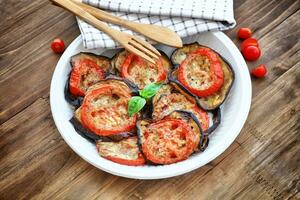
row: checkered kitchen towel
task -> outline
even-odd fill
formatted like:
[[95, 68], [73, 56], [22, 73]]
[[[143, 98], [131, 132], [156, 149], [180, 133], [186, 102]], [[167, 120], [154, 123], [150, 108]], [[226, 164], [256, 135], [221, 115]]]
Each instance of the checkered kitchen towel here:
[[[220, 30], [225, 30], [234, 27], [235, 23], [233, 11], [233, 0], [83, 0], [83, 2], [108, 11], [115, 15], [132, 21], [163, 26], [167, 27], [176, 32], [179, 36], [184, 37], [196, 34], [200, 32]], [[107, 48], [114, 48], [119, 45], [107, 35], [81, 20], [77, 18], [83, 41], [84, 47], [88, 49], [94, 49], [102, 47]], [[132, 34], [136, 34], [131, 31], [116, 25], [108, 24], [113, 28]]]

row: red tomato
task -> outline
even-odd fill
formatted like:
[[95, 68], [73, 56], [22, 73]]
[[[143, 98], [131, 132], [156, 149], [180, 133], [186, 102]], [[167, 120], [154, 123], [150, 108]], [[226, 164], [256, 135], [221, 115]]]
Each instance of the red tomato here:
[[123, 132], [129, 132], [134, 129], [137, 118], [137, 114], [129, 118], [128, 111], [128, 102], [131, 98], [131, 94], [126, 91], [121, 89], [113, 85], [103, 85], [103, 86], [93, 90], [87, 92], [82, 104], [81, 109], [81, 120], [83, 125], [94, 133], [98, 135], [104, 136], [117, 134]]
[[164, 81], [167, 77], [167, 74], [162, 65], [162, 62], [160, 58], [155, 65], [152, 64], [147, 62], [138, 56], [134, 54], [129, 54], [125, 60], [121, 67], [121, 73], [122, 77], [123, 77], [130, 80], [137, 85], [141, 89], [146, 85], [150, 83], [156, 83]]
[[[204, 47], [200, 47], [195, 51], [189, 54], [189, 55], [180, 65], [178, 71], [178, 78], [179, 82], [191, 92], [199, 97], [204, 97], [209, 96], [213, 94], [219, 90], [222, 86], [224, 81], [224, 76], [222, 68], [221, 63], [217, 54], [210, 49]], [[207, 70], [205, 71], [199, 67], [196, 69], [189, 64], [198, 57], [206, 57], [208, 61]], [[191, 83], [195, 83], [192, 86]], [[193, 70], [195, 71], [190, 71]]]
[[140, 166], [145, 164], [145, 160], [143, 156], [140, 154], [138, 158], [135, 160], [129, 160], [121, 158], [115, 157], [110, 156], [106, 157], [105, 158], [112, 161], [113, 162], [118, 163], [123, 165], [134, 166]]
[[70, 76], [69, 87], [71, 93], [76, 96], [84, 96], [86, 91], [88, 87], [99, 81], [104, 79], [104, 71], [93, 61], [88, 59], [84, 59], [77, 62], [76, 62], [74, 67], [73, 68]]
[[185, 121], [177, 119], [165, 119], [152, 124], [146, 129], [144, 134], [145, 140], [142, 145], [143, 152], [147, 159], [155, 163], [160, 164], [169, 164], [177, 162], [186, 159], [193, 153], [195, 145], [194, 142], [194, 136], [193, 132], [190, 127]]
[[203, 131], [207, 131], [207, 130], [209, 127], [209, 120], [208, 113], [204, 110], [203, 110], [196, 105], [195, 105], [193, 114], [195, 114], [201, 124], [201, 126], [203, 130]]
[[263, 77], [267, 74], [267, 70], [265, 66], [265, 65], [262, 64], [258, 66], [257, 67], [251, 70], [251, 74], [256, 77], [261, 78], [259, 77]]
[[60, 53], [64, 52], [65, 48], [65, 44], [64, 44], [63, 40], [62, 40], [58, 38], [56, 39], [54, 39], [51, 44], [51, 49], [56, 53]]
[[255, 46], [259, 48], [259, 46], [258, 41], [254, 38], [249, 38], [245, 40], [241, 43], [241, 50], [244, 51], [242, 50], [249, 46]]
[[258, 47], [254, 46], [249, 46], [245, 48], [242, 51], [242, 53], [245, 59], [249, 61], [254, 61], [258, 59], [260, 57], [261, 53], [260, 49]]
[[239, 38], [244, 39], [250, 38], [252, 36], [252, 32], [251, 29], [247, 28], [241, 28], [239, 29], [237, 34]]

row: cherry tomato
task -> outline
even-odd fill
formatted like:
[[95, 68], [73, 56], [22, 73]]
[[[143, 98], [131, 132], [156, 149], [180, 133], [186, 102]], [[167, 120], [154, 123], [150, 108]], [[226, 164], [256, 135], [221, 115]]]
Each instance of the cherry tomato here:
[[51, 49], [56, 53], [60, 53], [64, 52], [65, 48], [65, 44], [64, 44], [63, 40], [62, 40], [58, 38], [56, 39], [54, 39], [51, 44]]
[[267, 70], [265, 66], [265, 65], [262, 64], [258, 66], [257, 67], [251, 70], [251, 74], [256, 77], [261, 78], [259, 77], [263, 77], [267, 74]]
[[249, 46], [255, 46], [259, 48], [259, 46], [258, 41], [254, 38], [249, 38], [245, 40], [241, 43], [241, 50], [244, 51], [242, 50]]
[[250, 38], [252, 36], [252, 32], [251, 29], [247, 28], [241, 28], [239, 29], [237, 34], [239, 38], [244, 39]]
[[249, 61], [253, 61], [258, 59], [260, 57], [261, 53], [260, 49], [258, 47], [254, 46], [249, 46], [245, 48], [242, 51], [242, 53], [245, 59]]

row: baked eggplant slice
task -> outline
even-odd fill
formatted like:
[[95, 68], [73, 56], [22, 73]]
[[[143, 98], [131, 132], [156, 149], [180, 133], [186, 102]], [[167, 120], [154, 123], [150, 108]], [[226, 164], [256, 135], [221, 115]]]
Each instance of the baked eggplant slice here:
[[137, 166], [144, 165], [145, 161], [145, 160], [139, 149], [137, 142], [137, 137], [130, 137], [117, 142], [110, 142], [98, 140], [96, 143], [97, 149], [99, 153], [99, 155], [113, 162], [120, 164], [132, 166]]
[[69, 90], [72, 95], [77, 96], [84, 96], [87, 89], [92, 85], [101, 80], [105, 79], [105, 78], [108, 73], [110, 69], [110, 63], [109, 59], [103, 56], [99, 56], [94, 54], [88, 53], [79, 53], [71, 58], [71, 62], [72, 68], [69, 79]]
[[92, 90], [103, 86], [106, 85], [113, 85], [117, 87], [120, 87], [120, 89], [124, 90], [133, 95], [137, 95], [138, 93], [138, 88], [133, 83], [128, 80], [124, 78], [119, 77], [114, 75], [109, 75], [103, 80], [101, 80], [95, 84], [89, 87], [88, 90]]
[[207, 112], [203, 110], [198, 106], [195, 98], [187, 92], [179, 87], [178, 85], [173, 82], [171, 82], [168, 84], [163, 85], [153, 98], [152, 100], [153, 106], [152, 119], [156, 121], [160, 120], [167, 116], [171, 113], [176, 110], [183, 110], [191, 112], [195, 115], [200, 122], [202, 128], [205, 132], [209, 127], [209, 120]]
[[150, 83], [165, 82], [172, 66], [171, 62], [165, 54], [161, 51], [161, 59], [154, 65], [135, 55], [124, 50], [115, 55], [111, 62], [113, 68], [112, 72], [116, 74], [129, 80], [135, 84], [140, 88], [138, 89], [143, 89], [145, 85]]
[[[124, 49], [115, 54], [111, 61], [112, 71], [113, 74], [120, 75], [121, 73], [121, 67], [127, 57], [130, 53]], [[171, 61], [167, 55], [162, 51], [159, 50], [160, 54], [161, 54], [162, 64], [162, 65], [166, 72], [170, 72], [172, 69], [172, 65]]]
[[[218, 58], [221, 64], [221, 69], [222, 67], [224, 81], [223, 84], [219, 90], [213, 94], [206, 97], [199, 97], [199, 103], [202, 108], [206, 110], [213, 110], [220, 106], [225, 100], [228, 95], [233, 83], [234, 79], [234, 73], [231, 67], [227, 61], [218, 54], [215, 52], [218, 56]], [[192, 44], [188, 44], [174, 51], [171, 57], [172, 62], [177, 65], [180, 65], [187, 57], [187, 55], [191, 53], [204, 46], [197, 44], [199, 43], [194, 43]], [[173, 80], [177, 80], [178, 78], [178, 72], [176, 69], [175, 72], [172, 72], [172, 76], [168, 76]], [[178, 81], [178, 84], [184, 87], [183, 84]], [[207, 48], [209, 47], [204, 47]]]
[[[138, 95], [138, 89], [135, 84], [134, 84], [128, 80], [114, 75], [109, 75], [103, 80], [99, 80], [98, 82], [91, 86], [90, 85], [89, 89], [96, 87], [94, 85], [97, 87], [103, 84], [114, 84], [114, 83], [118, 84], [126, 90], [130, 92], [131, 92], [132, 95]], [[82, 105], [83, 97], [79, 96], [75, 96], [70, 92], [69, 87], [69, 78], [66, 82], [65, 88], [64, 92], [66, 101], [70, 104], [76, 108], [80, 107], [81, 103]]]
[[81, 52], [71, 57], [71, 65], [72, 67], [76, 65], [75, 64], [81, 60], [85, 60], [86, 59], [94, 61], [98, 66], [102, 68], [105, 72], [109, 72], [111, 67], [110, 63], [110, 59], [107, 57], [101, 55], [97, 55], [92, 53], [86, 52]]
[[[191, 130], [192, 130], [194, 134], [195, 146], [194, 151], [199, 151], [199, 150], [203, 151], [206, 149], [202, 147], [207, 147], [207, 145], [203, 143], [208, 142], [208, 135], [204, 132], [203, 131], [201, 127], [201, 124], [196, 116], [191, 112], [186, 111], [182, 110], [175, 110], [169, 115], [165, 118], [181, 119], [183, 120], [191, 126]], [[207, 139], [203, 139], [206, 138], [207, 138]]]
[[86, 93], [82, 104], [80, 108], [80, 120], [84, 127], [85, 127], [95, 134], [102, 136], [106, 136], [118, 134], [124, 132], [130, 132], [134, 130], [136, 121], [139, 115], [137, 114], [130, 117], [128, 114], [128, 102], [132, 96], [131, 91], [124, 82], [113, 80], [106, 80], [105, 83], [101, 82], [90, 87]]
[[183, 47], [177, 49], [173, 51], [172, 55], [171, 56], [171, 60], [174, 65], [180, 65], [182, 61], [184, 61], [189, 53], [190, 53], [196, 50], [200, 47], [202, 47], [202, 45], [200, 45], [196, 42], [194, 43], [188, 44], [184, 44]]
[[131, 53], [127, 51], [123, 49], [124, 50], [122, 50], [115, 54], [113, 58], [111, 60], [111, 67], [112, 65], [111, 73], [112, 73], [116, 75], [120, 76], [121, 68], [122, 65], [127, 57], [127, 56]]
[[74, 116], [70, 119], [70, 121], [74, 128], [77, 133], [91, 142], [94, 142], [99, 140], [104, 141], [113, 141], [115, 142], [120, 141], [123, 139], [131, 137], [136, 136], [136, 131], [134, 130], [131, 132], [122, 132], [117, 134], [105, 136], [101, 136], [94, 133], [88, 129], [83, 126], [81, 120], [81, 111], [79, 107], [75, 112]]
[[234, 81], [234, 74], [232, 69], [228, 63], [226, 61], [222, 60], [221, 59], [223, 73], [224, 75], [224, 82], [220, 90], [214, 94], [210, 96], [206, 97], [199, 98], [200, 106], [204, 109], [209, 110], [213, 110], [220, 106], [225, 100], [229, 93]]
[[195, 133], [192, 129], [190, 125], [185, 120], [181, 119], [176, 119], [169, 118], [158, 121], [152, 123], [147, 120], [142, 120], [137, 122], [139, 141], [143, 153], [146, 159], [156, 164], [169, 164], [178, 162], [186, 159], [194, 152], [196, 144], [195, 141]]

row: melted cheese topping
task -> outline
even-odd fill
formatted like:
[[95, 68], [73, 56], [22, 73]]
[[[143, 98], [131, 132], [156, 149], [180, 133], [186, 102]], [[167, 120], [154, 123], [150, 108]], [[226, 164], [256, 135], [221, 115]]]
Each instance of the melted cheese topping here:
[[212, 79], [210, 73], [210, 64], [209, 60], [206, 56], [202, 56], [198, 55], [193, 57], [185, 68], [184, 75], [185, 79], [190, 86], [197, 89], [202, 90], [203, 90], [210, 87], [212, 83]]
[[97, 70], [89, 69], [87, 70], [86, 70], [84, 74], [81, 75], [79, 87], [81, 87], [79, 88], [85, 91], [92, 85], [93, 85], [99, 81], [100, 80], [99, 76], [96, 71]]
[[[163, 157], [161, 158], [170, 157], [179, 157], [183, 156], [186, 152], [187, 151], [183, 151], [186, 149], [186, 139], [182, 134], [185, 130], [180, 126], [175, 127], [170, 123], [164, 123], [163, 126], [151, 128], [151, 126], [147, 131], [147, 136], [148, 134], [147, 141], [147, 147], [150, 151], [150, 152], [154, 153], [156, 157]], [[182, 151], [183, 148], [184, 150]]]
[[157, 82], [159, 72], [157, 66], [154, 65], [150, 63], [143, 61], [137, 61], [135, 59], [131, 64], [128, 73], [130, 75], [129, 79], [135, 83], [139, 88], [143, 88], [146, 84]]
[[139, 149], [137, 143], [137, 139], [135, 138], [127, 138], [129, 139], [125, 139], [119, 142], [100, 142], [102, 141], [97, 142], [97, 144], [98, 150], [100, 155], [104, 157], [113, 157], [125, 159], [129, 160], [133, 160], [138, 159], [139, 151]]
[[[183, 94], [177, 93], [173, 93], [171, 94], [166, 96], [162, 96], [157, 102], [154, 106], [152, 116], [154, 120], [158, 120], [162, 119], [172, 113], [173, 111], [178, 110], [183, 110], [191, 112], [195, 115], [201, 124], [204, 125], [203, 120], [201, 117], [200, 113], [199, 113], [195, 111], [195, 107], [196, 105], [190, 102]], [[207, 127], [203, 128], [206, 129]]]
[[134, 118], [133, 117], [129, 117], [128, 114], [127, 107], [129, 99], [128, 97], [122, 97], [117, 95], [111, 94], [106, 94], [108, 95], [101, 94], [103, 95], [96, 97], [98, 98], [94, 98], [92, 102], [90, 102], [90, 116], [94, 122], [95, 126], [99, 128], [100, 129], [108, 129], [119, 128], [119, 126], [125, 126], [129, 123], [133, 122]]

